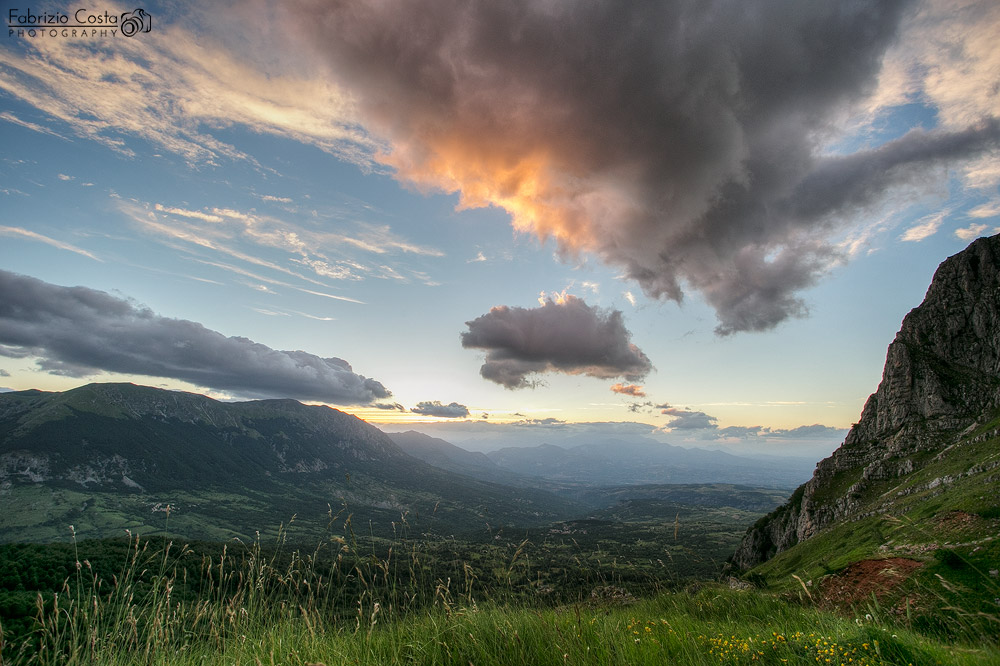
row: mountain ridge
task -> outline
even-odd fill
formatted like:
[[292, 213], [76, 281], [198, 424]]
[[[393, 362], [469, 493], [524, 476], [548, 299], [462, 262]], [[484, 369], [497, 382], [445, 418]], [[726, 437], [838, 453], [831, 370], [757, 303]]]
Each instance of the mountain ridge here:
[[170, 504], [175, 508], [170, 522], [183, 526], [183, 515], [192, 516], [194, 535], [218, 539], [216, 514], [223, 510], [235, 533], [245, 536], [273, 527], [297, 514], [321, 529], [332, 506], [343, 506], [358, 519], [369, 518], [387, 526], [407, 515], [443, 529], [467, 529], [475, 525], [542, 522], [567, 516], [577, 508], [572, 502], [535, 488], [522, 488], [513, 496], [509, 487], [442, 470], [406, 454], [385, 433], [356, 417], [325, 406], [305, 405], [293, 400], [263, 400], [223, 403], [201, 395], [126, 384], [91, 384], [63, 392], [24, 391], [0, 394], [0, 493], [8, 506], [20, 506], [26, 513], [23, 519], [8, 512], [0, 518], [0, 540], [16, 539], [34, 523], [90, 525], [96, 537], [123, 527], [149, 529], [151, 507]]
[[905, 485], [906, 478], [938, 461], [953, 447], [974, 446], [997, 436], [996, 427], [968, 437], [991, 422], [1000, 408], [1000, 235], [976, 240], [963, 251], [945, 260], [937, 269], [921, 304], [907, 314], [888, 349], [882, 378], [876, 391], [867, 399], [859, 421], [851, 429], [841, 447], [818, 464], [812, 478], [796, 490], [789, 501], [751, 527], [730, 562], [741, 570], [752, 568], [838, 524], [893, 511], [892, 491]]

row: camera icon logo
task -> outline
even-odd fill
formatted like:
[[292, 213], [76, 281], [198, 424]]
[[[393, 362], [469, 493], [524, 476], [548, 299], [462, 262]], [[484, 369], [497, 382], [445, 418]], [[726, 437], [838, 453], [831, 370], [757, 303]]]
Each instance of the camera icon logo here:
[[131, 37], [140, 32], [150, 33], [151, 25], [151, 16], [140, 7], [131, 12], [122, 13], [120, 18], [119, 27], [122, 34], [126, 36]]

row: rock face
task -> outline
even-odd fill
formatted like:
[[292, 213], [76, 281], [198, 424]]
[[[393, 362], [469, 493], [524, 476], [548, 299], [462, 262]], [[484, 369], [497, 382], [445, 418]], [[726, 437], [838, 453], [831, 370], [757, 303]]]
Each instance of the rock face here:
[[789, 501], [751, 527], [731, 561], [734, 566], [745, 570], [810, 537], [835, 522], [859, 517], [861, 494], [874, 483], [912, 473], [921, 462], [921, 453], [941, 450], [959, 434], [992, 417], [1000, 405], [1000, 236], [978, 239], [962, 252], [941, 263], [920, 306], [908, 313], [888, 350], [881, 383], [865, 404], [859, 422], [852, 428], [841, 447], [818, 464], [812, 479], [796, 490]]

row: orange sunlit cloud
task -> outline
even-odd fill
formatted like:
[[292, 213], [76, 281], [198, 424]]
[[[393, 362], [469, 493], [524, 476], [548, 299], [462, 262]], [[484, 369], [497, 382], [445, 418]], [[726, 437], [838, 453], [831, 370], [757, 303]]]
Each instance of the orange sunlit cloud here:
[[646, 394], [642, 385], [617, 383], [610, 387], [611, 391], [618, 394], [627, 395], [637, 397], [645, 397]]

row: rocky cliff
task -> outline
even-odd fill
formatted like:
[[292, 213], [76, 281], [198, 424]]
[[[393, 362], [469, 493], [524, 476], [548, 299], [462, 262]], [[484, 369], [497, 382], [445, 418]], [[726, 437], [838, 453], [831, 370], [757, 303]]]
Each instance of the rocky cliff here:
[[922, 303], [904, 318], [901, 328], [889, 347], [881, 383], [865, 404], [859, 422], [853, 426], [841, 447], [818, 464], [812, 479], [798, 489], [788, 502], [750, 528], [731, 561], [739, 569], [748, 569], [814, 535], [836, 522], [855, 519], [881, 509], [868, 492], [889, 480], [908, 476], [964, 434], [991, 420], [1000, 406], [1000, 235], [978, 240], [940, 265]]

